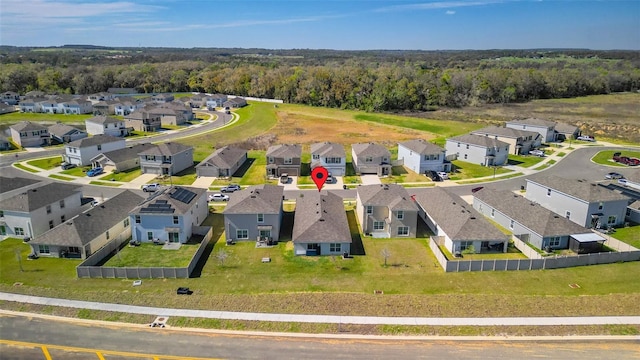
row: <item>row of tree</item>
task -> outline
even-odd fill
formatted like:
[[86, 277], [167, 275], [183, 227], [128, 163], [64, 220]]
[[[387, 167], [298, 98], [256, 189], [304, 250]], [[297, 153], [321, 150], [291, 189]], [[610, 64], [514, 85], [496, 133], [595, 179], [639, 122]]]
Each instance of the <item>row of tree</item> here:
[[542, 98], [559, 98], [640, 90], [640, 67], [633, 61], [624, 59], [576, 58], [561, 56], [554, 58], [494, 58], [482, 60], [472, 59], [453, 67], [431, 67], [420, 61], [392, 61], [383, 57], [377, 61], [372, 60], [372, 55], [337, 61], [327, 61], [320, 65], [293, 64], [291, 59], [265, 61], [265, 56], [248, 57], [235, 55], [222, 62], [209, 63], [204, 61], [186, 60], [116, 64], [104, 59], [92, 65], [76, 64], [53, 65], [36, 62], [5, 62], [0, 77], [0, 90], [24, 93], [31, 90], [85, 94], [100, 92], [112, 87], [135, 88], [144, 93], [201, 91], [245, 96], [282, 99], [286, 102], [338, 108], [361, 109], [371, 111], [428, 110], [442, 106], [456, 107], [486, 103], [500, 103], [519, 102]]

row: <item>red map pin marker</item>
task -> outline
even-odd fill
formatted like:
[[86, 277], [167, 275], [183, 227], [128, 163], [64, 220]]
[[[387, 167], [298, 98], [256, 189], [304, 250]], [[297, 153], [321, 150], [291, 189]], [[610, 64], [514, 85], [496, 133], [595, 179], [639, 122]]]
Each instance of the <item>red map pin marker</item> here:
[[311, 172], [311, 177], [320, 192], [328, 177], [328, 170], [321, 166], [319, 166], [314, 168]]

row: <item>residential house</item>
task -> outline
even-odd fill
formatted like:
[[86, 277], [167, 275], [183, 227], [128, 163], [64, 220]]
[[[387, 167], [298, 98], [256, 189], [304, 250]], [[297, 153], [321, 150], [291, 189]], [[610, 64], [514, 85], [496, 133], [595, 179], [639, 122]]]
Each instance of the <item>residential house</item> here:
[[13, 142], [22, 147], [36, 147], [50, 144], [50, 136], [47, 127], [39, 124], [28, 121], [23, 121], [10, 126], [10, 131]]
[[25, 238], [33, 238], [62, 223], [83, 211], [81, 186], [61, 183], [50, 183], [36, 188], [32, 188], [6, 199], [0, 201], [0, 238], [12, 237]]
[[516, 155], [525, 155], [529, 153], [529, 151], [540, 147], [542, 142], [542, 136], [538, 133], [533, 131], [519, 130], [513, 128], [503, 127], [491, 126], [470, 132], [470, 134], [475, 135], [486, 136], [509, 144], [510, 153]]
[[122, 94], [126, 95], [137, 94], [139, 93], [137, 89], [135, 88], [108, 88], [107, 92], [109, 93], [116, 94]]
[[505, 235], [488, 221], [470, 205], [465, 202], [461, 197], [440, 187], [426, 189], [413, 197], [419, 208], [419, 215], [424, 221], [434, 235], [439, 244], [444, 246], [451, 254], [456, 255], [461, 254], [466, 251], [472, 251], [477, 254], [490, 251], [507, 252], [509, 240], [509, 236]]
[[161, 175], [174, 175], [192, 166], [193, 166], [193, 147], [181, 144], [182, 143], [166, 142], [145, 150], [139, 153], [141, 171], [145, 174], [147, 173]]
[[18, 177], [10, 177], [0, 176], [0, 201], [10, 198], [14, 196], [22, 193], [31, 188], [41, 186], [41, 180], [37, 180], [33, 179]]
[[398, 143], [398, 160], [402, 161], [404, 166], [419, 174], [424, 174], [428, 171], [445, 172], [451, 171], [451, 164], [446, 161], [446, 153], [444, 149], [437, 145], [431, 143], [422, 139], [416, 139]]
[[323, 142], [321, 143], [315, 143], [311, 145], [311, 169], [312, 169], [318, 166], [322, 166], [326, 168], [328, 172], [332, 174], [332, 176], [342, 176], [346, 175], [346, 155], [343, 145], [330, 142]]
[[283, 187], [272, 185], [264, 184], [249, 187], [234, 194], [230, 199], [224, 211], [224, 224], [227, 241], [241, 241], [276, 242], [279, 240], [283, 211]]
[[55, 114], [61, 113], [62, 108], [58, 101], [52, 98], [47, 99], [39, 102], [40, 112], [44, 113]]
[[236, 97], [234, 98], [229, 99], [222, 104], [223, 107], [227, 108], [240, 108], [248, 105], [245, 99], [240, 97]]
[[158, 146], [156, 145], [149, 143], [143, 143], [98, 154], [90, 160], [92, 167], [103, 167], [107, 172], [113, 170], [113, 171], [122, 172], [139, 167], [140, 159], [139, 153]]
[[99, 93], [91, 94], [87, 96], [87, 100], [94, 104], [105, 101], [111, 101], [116, 99], [116, 95], [112, 93], [108, 92], [101, 92]]
[[537, 203], [559, 215], [568, 219], [579, 225], [589, 228], [603, 228], [620, 226], [624, 224], [626, 211], [630, 198], [617, 192], [584, 180], [568, 179], [555, 176], [540, 176], [532, 179], [528, 178], [526, 188], [526, 198]]
[[231, 177], [247, 160], [247, 151], [238, 147], [226, 146], [215, 151], [196, 166], [196, 172], [198, 177], [204, 176], [215, 177]]
[[463, 135], [447, 139], [445, 148], [448, 156], [456, 154], [457, 159], [484, 166], [500, 166], [507, 163], [509, 151], [509, 144], [499, 140], [485, 136], [479, 135]]
[[93, 114], [96, 115], [114, 115], [116, 114], [115, 107], [121, 103], [117, 100], [104, 100], [106, 101], [101, 101], [93, 104], [92, 109], [93, 107]]
[[59, 122], [55, 124], [48, 127], [48, 131], [50, 135], [53, 142], [61, 144], [62, 143], [67, 143], [87, 137], [89, 135], [84, 131], [76, 128]]
[[120, 236], [130, 236], [131, 227], [128, 213], [144, 200], [143, 197], [129, 190], [125, 191], [90, 209], [71, 218], [38, 236], [31, 240], [28, 244], [33, 248], [33, 253], [44, 256], [85, 259], [99, 249]]
[[138, 109], [124, 116], [125, 121], [127, 127], [131, 128], [136, 131], [151, 132], [156, 131], [160, 129], [162, 125], [160, 116], [156, 114], [152, 114], [147, 111], [143, 109]]
[[118, 137], [128, 136], [129, 130], [125, 126], [124, 120], [118, 119], [113, 117], [102, 115], [98, 115], [85, 120], [85, 124], [87, 133], [91, 135], [98, 135], [102, 134]]
[[8, 91], [1, 94], [0, 95], [0, 102], [4, 103], [8, 105], [16, 105], [19, 103], [20, 99], [20, 95], [17, 93], [10, 91]]
[[0, 135], [0, 151], [3, 151], [12, 149], [12, 145], [9, 139], [5, 136], [1, 134]]
[[195, 108], [198, 109], [206, 105], [206, 102], [208, 98], [208, 95], [204, 93], [198, 93], [194, 94], [190, 97], [184, 97], [180, 99], [179, 100], [183, 102], [183, 103], [191, 108]]
[[381, 145], [373, 143], [357, 143], [352, 145], [352, 164], [356, 173], [359, 174], [375, 174], [379, 176], [384, 176], [391, 175], [391, 155], [388, 149]]
[[118, 102], [114, 106], [114, 111], [115, 115], [125, 116], [135, 111], [144, 107], [144, 102], [140, 101], [140, 100], [129, 97], [119, 97], [116, 101]]
[[208, 209], [206, 189], [174, 186], [157, 191], [145, 201], [128, 213], [132, 227], [132, 240], [144, 242], [158, 241], [162, 242], [185, 243], [192, 237], [193, 227], [201, 225], [208, 215]]
[[556, 141], [556, 133], [555, 129], [556, 123], [552, 121], [545, 120], [536, 118], [526, 118], [528, 119], [514, 120], [506, 122], [505, 126], [509, 128], [520, 130], [533, 131], [539, 133], [542, 137], [542, 142], [546, 143]]
[[65, 144], [65, 152], [63, 155], [63, 160], [68, 163], [80, 166], [85, 166], [90, 165], [93, 158], [102, 153], [125, 148], [125, 140], [122, 138], [105, 135], [97, 135], [90, 137], [81, 139]]
[[559, 141], [563, 141], [568, 139], [573, 140], [577, 139], [581, 134], [580, 128], [576, 126], [565, 123], [559, 122], [555, 124], [556, 139]]
[[297, 198], [292, 235], [292, 240], [295, 255], [341, 255], [350, 253], [352, 240], [349, 226], [342, 198], [334, 193], [311, 192], [302, 197]]
[[584, 252], [601, 251], [601, 246], [605, 239], [585, 228], [547, 209], [540, 205], [510, 191], [501, 191], [484, 188], [474, 193], [473, 208], [505, 228], [510, 230], [515, 236], [539, 249], [543, 249], [549, 251], [553, 249], [567, 249], [571, 246], [577, 252]]
[[228, 99], [227, 95], [221, 94], [211, 94], [213, 95], [209, 95], [205, 100], [205, 103], [206, 107], [210, 110], [215, 110], [216, 107], [222, 107], [223, 105]]
[[356, 209], [357, 215], [364, 234], [369, 235], [375, 238], [405, 237], [416, 238], [418, 208], [414, 201], [405, 188], [396, 184], [385, 184], [383, 185], [366, 185], [358, 186], [357, 190]]
[[158, 94], [154, 95], [151, 97], [151, 101], [156, 104], [167, 103], [171, 102], [174, 100], [174, 96], [172, 94], [166, 93], [164, 94]]
[[20, 101], [19, 106], [21, 112], [28, 113], [38, 113], [42, 112], [42, 108], [41, 103], [47, 100], [43, 97], [29, 97]]
[[14, 112], [16, 111], [16, 106], [14, 105], [8, 105], [5, 103], [0, 103], [0, 114], [4, 114]]
[[163, 126], [166, 125], [174, 126], [181, 125], [193, 119], [193, 113], [191, 108], [186, 106], [186, 105], [175, 102], [172, 102], [149, 108], [146, 111], [152, 116], [159, 116]]
[[266, 153], [267, 163], [266, 169], [268, 177], [278, 177], [285, 173], [286, 173], [290, 176], [299, 176], [301, 168], [301, 157], [302, 149], [299, 144], [281, 144], [271, 146], [268, 148]]
[[65, 114], [89, 114], [93, 112], [93, 107], [90, 101], [77, 99], [75, 100], [63, 102], [59, 104], [60, 110], [59, 112]]

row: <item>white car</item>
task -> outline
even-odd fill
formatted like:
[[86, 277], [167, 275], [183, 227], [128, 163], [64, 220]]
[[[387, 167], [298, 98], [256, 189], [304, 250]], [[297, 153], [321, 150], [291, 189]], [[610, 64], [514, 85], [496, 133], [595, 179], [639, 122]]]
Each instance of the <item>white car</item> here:
[[448, 174], [445, 172], [438, 172], [437, 171], [438, 177], [439, 175], [442, 180], [445, 180], [449, 179]]
[[160, 184], [156, 183], [152, 183], [150, 184], [146, 184], [141, 187], [144, 192], [154, 192], [160, 189]]
[[543, 157], [545, 156], [545, 152], [543, 150], [535, 149], [530, 151], [529, 154], [534, 156]]
[[208, 196], [208, 201], [215, 201], [213, 202], [221, 201], [225, 201], [223, 202], [229, 201], [229, 196], [225, 194], [217, 193], [215, 193]]
[[595, 138], [591, 136], [585, 135], [577, 137], [577, 141], [578, 140], [582, 141], [595, 142]]

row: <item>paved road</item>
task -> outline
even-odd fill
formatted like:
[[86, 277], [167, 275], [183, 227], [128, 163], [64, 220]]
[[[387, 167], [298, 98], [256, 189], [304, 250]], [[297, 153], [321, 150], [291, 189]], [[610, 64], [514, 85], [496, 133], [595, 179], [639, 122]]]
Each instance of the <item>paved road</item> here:
[[[52, 359], [75, 359], [98, 358], [96, 352], [105, 358], [131, 359], [140, 357], [125, 353], [149, 354], [143, 358], [153, 358], [154, 354], [160, 354], [159, 359], [166, 358], [162, 355], [186, 357], [236, 359], [475, 359], [520, 359], [543, 358], [576, 360], [591, 359], [637, 359], [640, 355], [638, 340], [625, 341], [612, 338], [603, 338], [599, 341], [589, 337], [564, 338], [550, 337], [545, 339], [489, 338], [397, 337], [339, 336], [330, 337], [318, 336], [309, 337], [284, 334], [242, 333], [197, 330], [149, 328], [145, 326], [79, 321], [36, 316], [0, 315], [0, 352], [2, 359], [44, 359], [42, 346], [45, 346]], [[28, 342], [33, 345], [21, 344], [16, 342]]]

